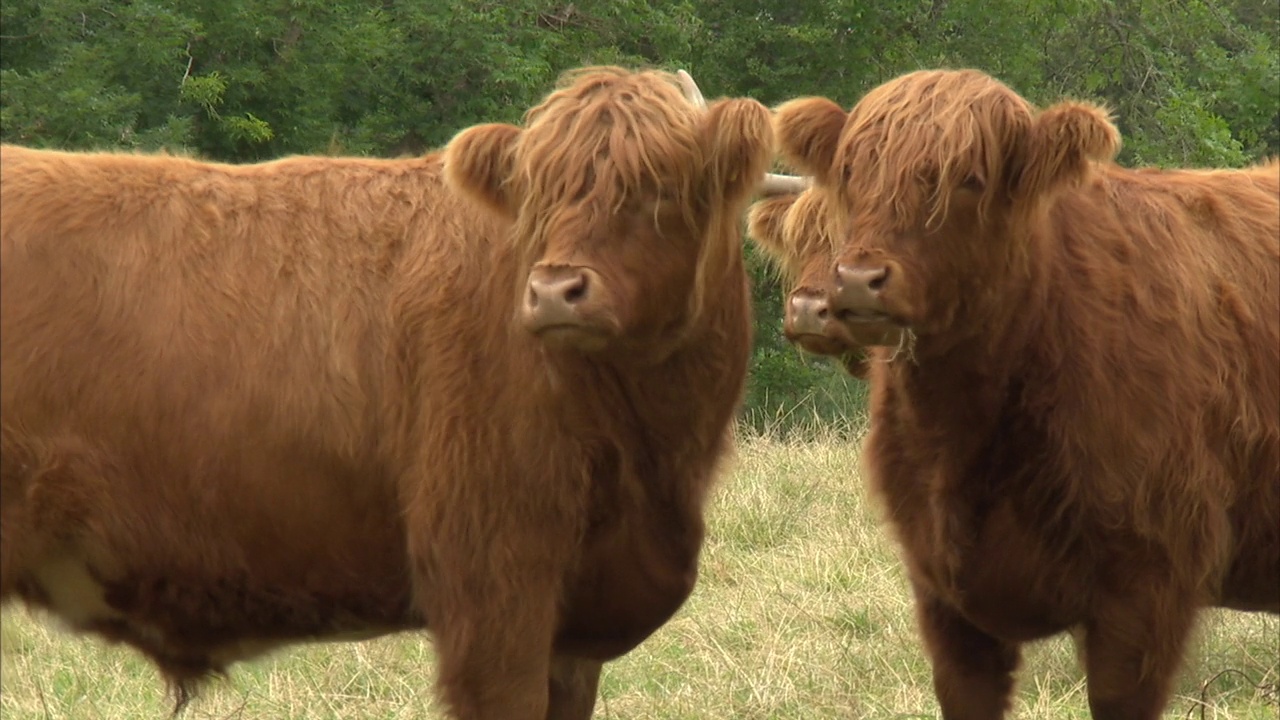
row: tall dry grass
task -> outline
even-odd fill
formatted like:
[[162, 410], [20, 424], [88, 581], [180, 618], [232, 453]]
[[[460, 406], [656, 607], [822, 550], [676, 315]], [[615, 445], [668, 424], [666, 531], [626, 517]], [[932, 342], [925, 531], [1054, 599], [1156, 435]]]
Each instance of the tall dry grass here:
[[[606, 666], [597, 718], [795, 718], [937, 718], [928, 665], [917, 641], [905, 578], [860, 482], [855, 425], [805, 441], [757, 436], [744, 438], [714, 505], [700, 583], [679, 615], [631, 655]], [[229, 681], [215, 684], [185, 712], [189, 720], [224, 718], [441, 718], [432, 695], [432, 651], [424, 638], [411, 634], [359, 644], [320, 645], [291, 649], [233, 670]], [[3, 662], [0, 666], [0, 714], [5, 720], [163, 718], [169, 710], [155, 673], [133, 652], [65, 635], [13, 608], [2, 619]], [[1167, 718], [1276, 720], [1280, 659], [1280, 620], [1274, 617], [1219, 611], [1205, 613], [1192, 654], [1180, 679]], [[1040, 719], [1088, 718], [1083, 678], [1068, 640], [1059, 638], [1029, 647], [1021, 674], [1015, 717]]]

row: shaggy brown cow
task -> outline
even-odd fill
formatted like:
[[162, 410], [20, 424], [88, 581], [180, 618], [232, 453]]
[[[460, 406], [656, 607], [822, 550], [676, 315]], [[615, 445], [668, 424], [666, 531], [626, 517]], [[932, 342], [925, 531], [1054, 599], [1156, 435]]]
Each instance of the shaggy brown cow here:
[[812, 188], [799, 193], [786, 193], [762, 199], [751, 206], [748, 213], [748, 235], [778, 269], [788, 292], [784, 307], [783, 332], [788, 341], [811, 353], [836, 358], [850, 375], [865, 380], [868, 370], [865, 348], [857, 344], [829, 310], [831, 267], [836, 249], [833, 235], [829, 232], [826, 217], [827, 193], [819, 188]]
[[[1070, 101], [1039, 111], [990, 76], [968, 70], [912, 72], [871, 91], [848, 114], [824, 98], [795, 99], [776, 110], [775, 124], [785, 155], [835, 195], [829, 218], [841, 239], [832, 309], [855, 339], [873, 345], [871, 425], [863, 460], [903, 550], [945, 718], [999, 718], [1008, 707], [1021, 642], [1076, 630], [1088, 677], [1089, 708], [1098, 720], [1158, 718], [1199, 607], [1280, 612], [1280, 162], [1240, 170], [1126, 170], [1112, 163], [1120, 137], [1102, 109]], [[891, 359], [887, 347], [908, 336], [911, 352]]]
[[438, 646], [440, 691], [455, 718], [505, 720], [589, 717], [602, 663], [634, 648], [678, 609], [693, 588], [703, 532], [703, 506], [743, 388], [750, 343], [750, 303], [740, 244], [740, 215], [774, 155], [770, 113], [754, 100], [724, 100], [698, 110], [669, 74], [604, 68], [574, 73], [518, 126], [489, 124], [462, 131], [443, 153], [402, 160], [299, 158], [239, 167], [168, 157], [3, 149], [0, 234], [3, 464], [0, 476], [0, 593], [49, 610], [78, 629], [130, 644], [149, 656], [177, 688], [180, 706], [194, 682], [235, 662], [297, 641], [357, 638], [427, 626]]

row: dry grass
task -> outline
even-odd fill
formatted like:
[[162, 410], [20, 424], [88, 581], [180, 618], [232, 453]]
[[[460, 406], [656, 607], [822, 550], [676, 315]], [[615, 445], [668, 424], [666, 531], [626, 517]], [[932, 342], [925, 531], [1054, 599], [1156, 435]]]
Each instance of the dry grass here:
[[[859, 482], [856, 443], [832, 439], [800, 443], [750, 437], [742, 442], [732, 473], [717, 497], [700, 585], [677, 617], [631, 655], [606, 667], [597, 718], [937, 718], [927, 665], [917, 641], [904, 576]], [[216, 683], [185, 712], [184, 720], [223, 718], [440, 718], [431, 690], [432, 656], [429, 644], [415, 635], [357, 644], [320, 645], [290, 650], [233, 670], [229, 682]], [[2, 617], [3, 663], [0, 667], [0, 715], [6, 720], [34, 718], [163, 718], [169, 711], [156, 675], [135, 653], [54, 631], [15, 608]], [[1274, 720], [1278, 715], [1276, 689], [1280, 673], [1280, 619], [1239, 613], [1207, 612], [1167, 718]], [[1068, 640], [1060, 638], [1027, 649], [1015, 713], [1018, 718], [1087, 718], [1084, 682]]]

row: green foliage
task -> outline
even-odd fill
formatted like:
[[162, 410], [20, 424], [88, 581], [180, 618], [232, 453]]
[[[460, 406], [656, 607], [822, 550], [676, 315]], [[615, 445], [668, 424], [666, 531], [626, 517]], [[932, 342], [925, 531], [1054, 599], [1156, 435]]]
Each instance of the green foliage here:
[[835, 361], [807, 356], [787, 342], [782, 332], [784, 290], [774, 270], [752, 245], [748, 243], [746, 252], [748, 270], [754, 291], [755, 333], [754, 356], [746, 390], [744, 423], [755, 432], [784, 437], [816, 427], [846, 427], [862, 415], [867, 390], [862, 382], [851, 379]]
[[[749, 95], [771, 105], [797, 95], [826, 95], [849, 107], [869, 88], [907, 70], [940, 66], [982, 68], [1042, 105], [1068, 96], [1102, 101], [1112, 108], [1124, 136], [1122, 163], [1234, 167], [1280, 151], [1280, 8], [1275, 0], [1059, 0], [1035, 4], [1020, 0], [663, 0], [439, 0], [431, 2], [377, 0], [5, 0], [0, 13], [0, 139], [36, 147], [188, 150], [216, 160], [249, 161], [296, 153], [340, 153], [387, 156], [421, 153], [477, 122], [514, 121], [568, 68], [596, 62], [689, 68], [710, 95]], [[864, 389], [827, 361], [804, 357], [781, 338], [781, 289], [760, 258], [749, 256], [756, 292], [757, 342], [745, 416], [756, 428], [781, 431], [858, 414]]]

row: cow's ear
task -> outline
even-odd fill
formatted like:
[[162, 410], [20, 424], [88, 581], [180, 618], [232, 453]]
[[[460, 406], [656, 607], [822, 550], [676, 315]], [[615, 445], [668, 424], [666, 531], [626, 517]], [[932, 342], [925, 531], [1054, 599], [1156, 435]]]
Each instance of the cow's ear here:
[[1033, 198], [1080, 182], [1086, 177], [1090, 162], [1113, 160], [1121, 147], [1121, 138], [1106, 109], [1089, 103], [1064, 102], [1045, 109], [1033, 118], [1023, 144], [1021, 166], [1016, 174], [1015, 197]]
[[803, 173], [814, 176], [819, 183], [830, 186], [839, 180], [834, 174], [833, 166], [839, 139], [847, 119], [847, 113], [831, 100], [821, 97], [807, 97], [788, 101], [777, 107], [774, 113], [774, 127], [779, 140], [781, 153], [784, 159]]
[[516, 200], [511, 192], [514, 172], [514, 149], [521, 130], [513, 125], [498, 123], [473, 126], [457, 134], [448, 144], [444, 153], [444, 168], [447, 181], [465, 193], [507, 216], [513, 216], [516, 211]]
[[760, 184], [775, 153], [775, 142], [768, 109], [757, 101], [750, 99], [724, 99], [711, 103], [702, 119], [703, 137], [710, 183], [726, 198], [733, 199], [743, 198]]
[[756, 202], [750, 207], [747, 216], [747, 235], [773, 262], [784, 265], [788, 254], [784, 240], [784, 227], [787, 213], [799, 197], [796, 193], [769, 197]]

